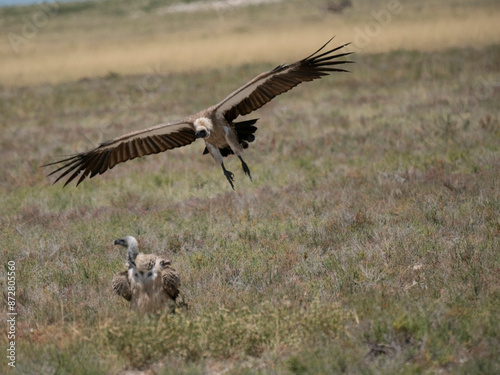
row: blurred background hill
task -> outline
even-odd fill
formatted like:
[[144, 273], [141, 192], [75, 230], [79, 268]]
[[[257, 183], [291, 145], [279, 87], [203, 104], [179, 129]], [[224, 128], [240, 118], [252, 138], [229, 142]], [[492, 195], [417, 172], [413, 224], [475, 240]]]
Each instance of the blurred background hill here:
[[164, 72], [178, 72], [262, 62], [290, 62], [335, 35], [337, 43], [354, 42], [353, 49], [364, 52], [385, 52], [403, 49], [433, 51], [456, 47], [478, 47], [498, 42], [500, 33], [498, 19], [500, 4], [494, 1], [423, 1], [411, 2], [387, 1], [333, 1], [323, 0], [301, 1], [255, 0], [239, 1], [223, 0], [179, 2], [173, 1], [141, 1], [112, 0], [79, 2], [51, 2], [22, 7], [0, 7], [1, 23], [0, 58], [2, 62], [0, 81], [5, 84], [16, 85], [47, 82], [54, 83], [115, 73], [122, 74], [149, 73], [152, 69]]

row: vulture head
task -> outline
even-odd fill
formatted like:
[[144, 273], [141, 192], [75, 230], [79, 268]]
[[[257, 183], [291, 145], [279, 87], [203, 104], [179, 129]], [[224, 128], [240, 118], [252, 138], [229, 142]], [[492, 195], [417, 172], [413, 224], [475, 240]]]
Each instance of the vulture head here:
[[135, 261], [138, 254], [139, 254], [138, 249], [138, 243], [136, 239], [134, 237], [130, 236], [125, 236], [125, 237], [118, 239], [114, 240], [114, 245], [119, 245], [124, 247], [127, 248], [127, 260], [129, 267], [130, 268], [135, 267]]
[[202, 117], [194, 121], [195, 133], [195, 137], [197, 138], [208, 139], [210, 136], [211, 130], [213, 130], [213, 125], [212, 121], [208, 118], [204, 117]]

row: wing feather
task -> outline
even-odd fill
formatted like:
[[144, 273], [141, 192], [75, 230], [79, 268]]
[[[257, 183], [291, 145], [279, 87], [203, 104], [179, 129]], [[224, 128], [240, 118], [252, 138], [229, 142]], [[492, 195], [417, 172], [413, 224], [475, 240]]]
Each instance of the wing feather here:
[[147, 153], [150, 154], [156, 154], [160, 152], [159, 148], [156, 145], [151, 137], [146, 137], [145, 139], [144, 137], [145, 146], [147, 149]]
[[180, 281], [179, 275], [175, 269], [169, 266], [165, 266], [162, 271], [161, 275], [163, 288], [168, 295], [175, 301], [179, 293]]
[[288, 91], [300, 83], [314, 80], [333, 72], [347, 72], [347, 70], [333, 66], [351, 63], [352, 61], [341, 59], [352, 53], [345, 53], [333, 54], [338, 50], [348, 45], [349, 43], [338, 46], [319, 54], [330, 42], [332, 38], [318, 50], [309, 56], [292, 64], [281, 65], [270, 71], [259, 75], [245, 85], [232, 93], [222, 101], [216, 105], [216, 109], [223, 114], [227, 121], [231, 122], [239, 116], [246, 115], [261, 107], [270, 101], [276, 96]]
[[151, 138], [157, 146], [160, 151], [161, 152], [166, 151], [168, 147], [167, 146], [161, 137], [155, 135], [151, 137]]
[[81, 174], [77, 182], [77, 186], [87, 177], [92, 178], [98, 174], [102, 174], [111, 169], [117, 164], [140, 157], [161, 152], [187, 145], [195, 141], [195, 133], [192, 123], [187, 121], [160, 124], [150, 128], [140, 131], [133, 132], [103, 143], [91, 150], [77, 154], [61, 160], [43, 165], [44, 167], [63, 164], [50, 173], [49, 176], [60, 173], [54, 183], [66, 177], [65, 186]]
[[112, 280], [112, 288], [114, 292], [128, 301], [130, 301], [132, 297], [132, 293], [129, 280], [128, 279], [128, 271], [124, 271], [115, 275]]

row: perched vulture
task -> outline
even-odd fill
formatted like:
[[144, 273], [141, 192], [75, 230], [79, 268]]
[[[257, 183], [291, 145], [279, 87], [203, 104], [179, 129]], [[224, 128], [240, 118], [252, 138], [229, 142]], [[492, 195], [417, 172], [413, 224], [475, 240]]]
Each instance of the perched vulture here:
[[114, 241], [114, 245], [120, 245], [127, 248], [127, 258], [128, 270], [119, 273], [114, 276], [112, 280], [112, 288], [116, 293], [130, 302], [130, 308], [140, 313], [152, 313], [167, 309], [171, 311], [175, 311], [175, 301], [179, 293], [180, 280], [177, 271], [171, 267], [171, 263], [168, 259], [152, 254], [144, 254], [138, 252], [138, 244], [135, 238], [131, 236], [127, 236]]
[[243, 160], [242, 153], [255, 138], [254, 134], [257, 129], [255, 125], [257, 119], [235, 122], [238, 116], [246, 115], [258, 109], [276, 97], [303, 82], [315, 80], [332, 72], [346, 72], [346, 70], [337, 66], [353, 62], [342, 58], [352, 53], [335, 53], [350, 43], [322, 52], [332, 38], [316, 52], [301, 60], [291, 64], [280, 65], [270, 71], [262, 73], [215, 105], [176, 122], [164, 123], [142, 130], [132, 132], [103, 143], [88, 151], [76, 154], [64, 159], [43, 165], [50, 166], [63, 163], [48, 175], [59, 174], [54, 183], [66, 177], [65, 186], [78, 176], [77, 185], [86, 178], [101, 174], [112, 168], [117, 164], [143, 156], [153, 154], [188, 145], [201, 137], [205, 142], [204, 154], [210, 153], [217, 163], [221, 165], [224, 174], [234, 190], [234, 175], [224, 167], [223, 157], [233, 154], [239, 157], [244, 172], [251, 179], [250, 169]]

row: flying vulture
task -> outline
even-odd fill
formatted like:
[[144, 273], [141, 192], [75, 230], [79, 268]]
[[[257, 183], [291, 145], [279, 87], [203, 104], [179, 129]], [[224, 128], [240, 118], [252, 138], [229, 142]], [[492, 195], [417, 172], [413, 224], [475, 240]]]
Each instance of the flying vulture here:
[[120, 245], [127, 248], [127, 260], [128, 270], [119, 273], [114, 276], [112, 280], [112, 288], [118, 295], [130, 302], [130, 309], [143, 314], [158, 312], [166, 308], [173, 312], [175, 309], [175, 301], [179, 293], [180, 279], [176, 270], [172, 268], [170, 260], [153, 254], [147, 254], [139, 253], [137, 240], [131, 236], [127, 236], [114, 241], [114, 245]]
[[221, 165], [224, 174], [234, 190], [234, 175], [224, 167], [223, 157], [233, 154], [239, 157], [244, 172], [251, 179], [250, 169], [242, 158], [242, 152], [255, 138], [254, 134], [257, 129], [255, 125], [257, 119], [239, 122], [233, 121], [240, 116], [244, 116], [258, 109], [276, 97], [303, 82], [315, 80], [332, 72], [348, 72], [337, 66], [353, 62], [342, 58], [352, 54], [337, 52], [350, 43], [344, 44], [329, 50], [323, 51], [333, 38], [312, 54], [296, 63], [280, 65], [270, 71], [262, 73], [229, 95], [217, 104], [179, 121], [159, 124], [150, 128], [129, 133], [109, 141], [104, 142], [92, 149], [43, 166], [50, 166], [63, 163], [48, 175], [60, 173], [54, 183], [66, 177], [65, 186], [79, 176], [77, 186], [85, 179], [105, 172], [120, 163], [147, 155], [153, 154], [188, 145], [201, 137], [205, 142], [204, 154], [210, 153], [217, 163]]

